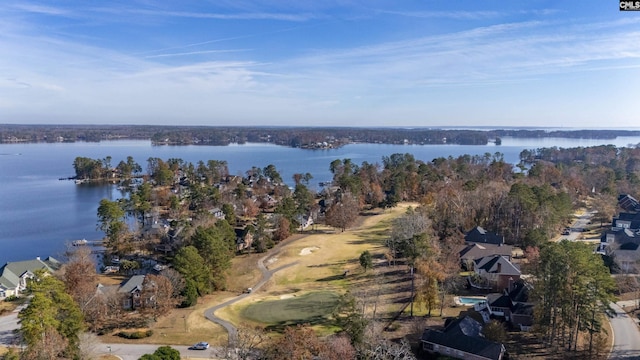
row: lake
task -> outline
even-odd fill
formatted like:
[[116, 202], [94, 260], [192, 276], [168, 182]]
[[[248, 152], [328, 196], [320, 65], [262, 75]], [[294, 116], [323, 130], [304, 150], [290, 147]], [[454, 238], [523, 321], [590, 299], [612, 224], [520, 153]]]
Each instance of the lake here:
[[501, 152], [508, 163], [517, 164], [522, 149], [533, 149], [541, 147], [581, 147], [608, 144], [623, 146], [640, 143], [640, 137], [620, 137], [613, 140], [572, 139], [558, 138], [528, 139], [503, 138], [500, 147], [493, 144], [482, 146], [460, 145], [423, 145], [351, 144], [338, 149], [324, 150], [307, 150], [255, 143], [225, 146], [152, 146], [150, 141], [108, 141], [97, 143], [72, 143], [0, 144], [0, 266], [7, 261], [16, 261], [49, 256], [59, 257], [65, 248], [65, 243], [84, 238], [91, 240], [99, 239], [104, 235], [96, 229], [98, 203], [103, 198], [114, 200], [123, 196], [115, 185], [77, 184], [72, 181], [60, 181], [59, 178], [74, 176], [73, 161], [78, 156], [100, 159], [111, 156], [113, 165], [131, 155], [146, 170], [146, 159], [153, 157], [164, 159], [179, 158], [195, 164], [200, 160], [226, 160], [231, 174], [243, 174], [253, 166], [262, 168], [270, 164], [274, 164], [286, 182], [292, 184], [292, 174], [310, 172], [313, 176], [312, 184], [331, 180], [329, 165], [332, 160], [350, 158], [356, 165], [366, 161], [370, 163], [381, 163], [382, 157], [397, 153], [412, 153], [417, 160], [430, 161], [437, 157], [459, 156], [464, 154], [477, 155]]

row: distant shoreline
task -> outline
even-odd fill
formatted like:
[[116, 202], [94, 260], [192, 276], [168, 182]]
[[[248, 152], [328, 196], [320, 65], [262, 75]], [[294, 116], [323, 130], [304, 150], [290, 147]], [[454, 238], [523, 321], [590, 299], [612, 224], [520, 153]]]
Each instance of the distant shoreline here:
[[117, 140], [149, 140], [154, 145], [182, 146], [187, 145], [227, 146], [233, 144], [256, 143], [266, 143], [289, 147], [307, 149], [330, 149], [356, 143], [426, 145], [454, 144], [461, 145], [486, 145], [491, 142], [499, 145], [501, 137], [526, 138], [548, 138], [599, 139], [608, 140], [623, 136], [640, 136], [640, 130], [604, 129], [567, 129], [561, 128], [505, 127], [500, 129], [479, 127], [368, 127], [318, 127], [200, 126], [116, 125], [34, 125], [0, 124], [0, 143], [58, 143], [95, 142]]

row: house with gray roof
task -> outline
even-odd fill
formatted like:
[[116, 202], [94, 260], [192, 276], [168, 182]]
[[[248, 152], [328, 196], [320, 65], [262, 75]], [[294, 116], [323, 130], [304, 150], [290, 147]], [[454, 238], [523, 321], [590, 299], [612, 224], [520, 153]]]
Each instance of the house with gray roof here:
[[432, 354], [438, 354], [453, 358], [461, 359], [482, 360], [501, 360], [505, 356], [506, 350], [503, 344], [487, 340], [481, 334], [482, 326], [479, 322], [468, 316], [457, 319], [445, 326], [444, 331], [426, 329], [421, 338], [422, 350]]
[[481, 244], [482, 243], [470, 243], [470, 244], [463, 246], [459, 252], [460, 259], [462, 268], [469, 271], [473, 270], [475, 261], [484, 257], [495, 255], [500, 255], [505, 257], [510, 261], [512, 256], [513, 247], [509, 245]]
[[499, 255], [492, 255], [477, 260], [475, 261], [474, 272], [486, 281], [496, 290], [500, 291], [510, 288], [512, 284], [520, 279], [521, 273], [520, 269], [515, 265], [506, 257]]
[[465, 235], [464, 239], [466, 243], [473, 243], [490, 244], [499, 245], [504, 244], [504, 236], [489, 232], [480, 226], [476, 226]]
[[628, 212], [640, 212], [640, 202], [632, 196], [629, 194], [622, 194], [618, 196], [618, 206]]
[[124, 309], [134, 309], [138, 308], [142, 306], [142, 297], [143, 283], [146, 275], [135, 275], [130, 278], [119, 287], [118, 292], [122, 297], [122, 305]]
[[13, 262], [8, 262], [0, 268], [0, 300], [10, 296], [18, 296], [26, 288], [28, 279], [33, 278], [36, 271], [43, 270], [51, 273], [60, 268], [62, 263], [52, 257], [48, 257], [42, 261], [38, 256], [37, 259]]

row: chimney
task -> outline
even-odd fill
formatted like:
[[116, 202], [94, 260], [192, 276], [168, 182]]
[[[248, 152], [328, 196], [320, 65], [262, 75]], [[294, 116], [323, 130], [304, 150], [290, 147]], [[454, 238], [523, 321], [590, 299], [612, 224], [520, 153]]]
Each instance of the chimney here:
[[497, 273], [501, 273], [501, 269], [502, 265], [500, 262], [498, 262], [497, 267]]

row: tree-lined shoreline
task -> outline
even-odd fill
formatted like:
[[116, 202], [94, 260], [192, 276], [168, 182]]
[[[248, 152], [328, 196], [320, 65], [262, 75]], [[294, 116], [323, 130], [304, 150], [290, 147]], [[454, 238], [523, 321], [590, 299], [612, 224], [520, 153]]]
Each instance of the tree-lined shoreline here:
[[201, 145], [224, 146], [235, 143], [267, 143], [298, 148], [315, 149], [336, 148], [352, 143], [407, 144], [426, 145], [447, 144], [470, 145], [486, 145], [493, 142], [499, 145], [502, 137], [531, 138], [614, 139], [621, 136], [640, 136], [640, 130], [597, 129], [585, 130], [544, 129], [540, 128], [518, 129], [512, 128], [480, 130], [463, 128], [457, 129], [450, 128], [356, 127], [278, 127], [244, 126], [173, 126], [151, 125], [34, 125], [0, 124], [0, 143], [83, 142], [96, 142], [112, 140], [149, 140], [155, 145]]

